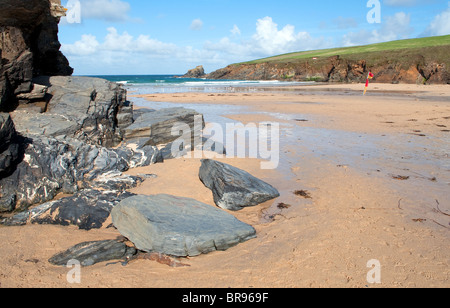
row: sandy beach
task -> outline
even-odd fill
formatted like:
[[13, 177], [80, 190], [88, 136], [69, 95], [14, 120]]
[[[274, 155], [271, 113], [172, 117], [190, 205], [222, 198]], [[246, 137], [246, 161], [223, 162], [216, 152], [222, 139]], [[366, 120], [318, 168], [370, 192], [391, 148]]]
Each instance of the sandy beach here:
[[[136, 97], [130, 94], [128, 99], [141, 98], [136, 106], [152, 108], [157, 102], [198, 107], [199, 111], [210, 106], [232, 107], [233, 112], [218, 116], [241, 123], [278, 122], [281, 126], [281, 156], [279, 169], [261, 170], [259, 159], [217, 159], [247, 171], [276, 187], [281, 193], [280, 198], [231, 214], [256, 228], [257, 238], [225, 251], [182, 260], [190, 267], [172, 268], [152, 261], [138, 260], [124, 267], [120, 264], [99, 264], [82, 269], [81, 284], [69, 284], [66, 279], [68, 269], [53, 266], [46, 261], [55, 254], [81, 242], [116, 238], [120, 234], [112, 227], [87, 232], [71, 227], [36, 225], [20, 227], [0, 227], [0, 287], [168, 287], [183, 288], [194, 287], [285, 288], [308, 287], [445, 287], [450, 287], [450, 199], [450, 86], [431, 86], [372, 84], [366, 96], [362, 96], [363, 85], [359, 84], [298, 86], [220, 93], [188, 93], [154, 94]], [[164, 193], [191, 198], [215, 206], [211, 192], [198, 180], [199, 158], [180, 158], [143, 168], [129, 170], [129, 174], [156, 174], [130, 192], [150, 195]], [[370, 284], [367, 279], [369, 260], [378, 260], [381, 265], [381, 284]], [[310, 198], [294, 195], [298, 190], [306, 191]]]

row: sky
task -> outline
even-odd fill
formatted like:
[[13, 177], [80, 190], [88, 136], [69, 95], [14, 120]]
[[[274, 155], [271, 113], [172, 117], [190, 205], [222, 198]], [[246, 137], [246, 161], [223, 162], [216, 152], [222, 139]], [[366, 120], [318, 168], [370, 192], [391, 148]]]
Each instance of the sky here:
[[59, 39], [62, 45], [61, 49], [75, 70], [74, 75], [126, 75], [183, 74], [198, 65], [203, 65], [207, 73], [231, 64], [297, 51], [361, 45], [403, 39], [450, 34], [450, 2], [446, 0], [354, 0], [347, 1], [327, 0], [306, 1], [296, 0], [257, 0], [173, 0], [169, 1], [141, 0], [62, 0], [62, 4], [68, 9], [67, 17], [62, 18], [59, 29]]

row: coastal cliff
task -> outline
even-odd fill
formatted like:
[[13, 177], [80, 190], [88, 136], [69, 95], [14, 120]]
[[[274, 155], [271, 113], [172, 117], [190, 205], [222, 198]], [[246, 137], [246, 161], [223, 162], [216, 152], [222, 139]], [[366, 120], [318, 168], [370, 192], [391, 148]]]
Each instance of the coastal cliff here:
[[59, 75], [70, 76], [73, 72], [67, 59], [59, 50], [61, 45], [58, 40], [58, 24], [63, 11], [59, 0], [44, 1], [40, 0], [2, 0], [0, 4], [0, 103], [0, 111], [13, 111], [19, 103], [18, 95], [31, 92], [33, 88], [32, 81], [33, 77], [41, 75], [55, 76]]
[[[433, 39], [438, 42], [443, 41], [442, 46], [408, 47], [409, 41], [388, 43], [346, 49], [315, 51], [284, 55], [243, 63], [230, 65], [204, 76], [210, 79], [249, 80], [313, 81], [324, 82], [365, 82], [369, 71], [374, 73], [374, 82], [385, 83], [430, 84], [450, 84], [450, 59], [448, 53], [450, 42], [450, 35], [446, 37]], [[396, 43], [395, 48], [389, 47]], [[418, 39], [418, 43], [425, 39]]]

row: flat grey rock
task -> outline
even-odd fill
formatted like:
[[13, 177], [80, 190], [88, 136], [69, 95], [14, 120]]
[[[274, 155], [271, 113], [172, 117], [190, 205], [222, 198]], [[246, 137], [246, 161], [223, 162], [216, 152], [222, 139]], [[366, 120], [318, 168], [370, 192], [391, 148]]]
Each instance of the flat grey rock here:
[[54, 265], [61, 266], [66, 266], [70, 260], [77, 260], [83, 266], [90, 266], [102, 262], [113, 260], [123, 259], [136, 253], [135, 249], [115, 240], [105, 240], [107, 241], [85, 242], [74, 246], [67, 250], [56, 255], [49, 259], [49, 262]]
[[203, 159], [199, 173], [199, 177], [206, 187], [212, 190], [214, 199], [216, 205], [224, 209], [235, 211], [241, 210], [246, 207], [255, 206], [280, 196], [279, 191], [269, 184], [253, 176], [247, 172], [239, 169], [227, 164], [208, 159]]
[[139, 195], [125, 199], [114, 207], [111, 214], [114, 226], [140, 250], [148, 252], [156, 252], [179, 257], [194, 256], [218, 250], [226, 250], [240, 243], [256, 237], [256, 232], [253, 227], [240, 221], [230, 214], [222, 210], [189, 198], [183, 198], [167, 195], [143, 196]]

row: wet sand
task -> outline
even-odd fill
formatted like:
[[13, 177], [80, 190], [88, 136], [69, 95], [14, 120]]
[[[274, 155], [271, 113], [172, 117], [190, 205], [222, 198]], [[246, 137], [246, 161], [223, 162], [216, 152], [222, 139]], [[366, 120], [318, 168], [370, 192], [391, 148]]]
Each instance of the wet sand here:
[[[371, 85], [367, 97], [362, 97], [361, 85], [326, 85], [244, 93], [216, 93], [154, 94], [147, 96], [145, 107], [153, 108], [152, 101], [188, 105], [196, 104], [201, 109], [213, 105], [246, 107], [246, 111], [224, 115], [228, 119], [244, 123], [279, 122], [282, 128], [280, 167], [274, 170], [261, 170], [259, 159], [218, 159], [249, 172], [280, 189], [281, 197], [261, 205], [231, 213], [239, 219], [254, 226], [258, 237], [224, 252], [217, 252], [185, 260], [190, 267], [174, 269], [152, 261], [140, 260], [127, 266], [99, 264], [82, 269], [81, 285], [69, 285], [66, 279], [68, 269], [51, 266], [46, 260], [53, 255], [83, 241], [111, 239], [119, 235], [113, 228], [84, 232], [71, 227], [48, 226], [0, 227], [0, 287], [241, 287], [449, 287], [450, 238], [450, 203], [448, 196], [450, 177], [450, 87], [443, 86]], [[197, 178], [201, 160], [181, 158], [144, 168], [129, 170], [130, 174], [148, 173], [157, 175], [131, 191], [142, 194], [166, 193], [193, 198], [214, 206], [212, 195]], [[368, 261], [374, 259], [381, 263], [381, 284], [368, 284]], [[294, 195], [295, 190], [306, 190], [311, 198]]]

